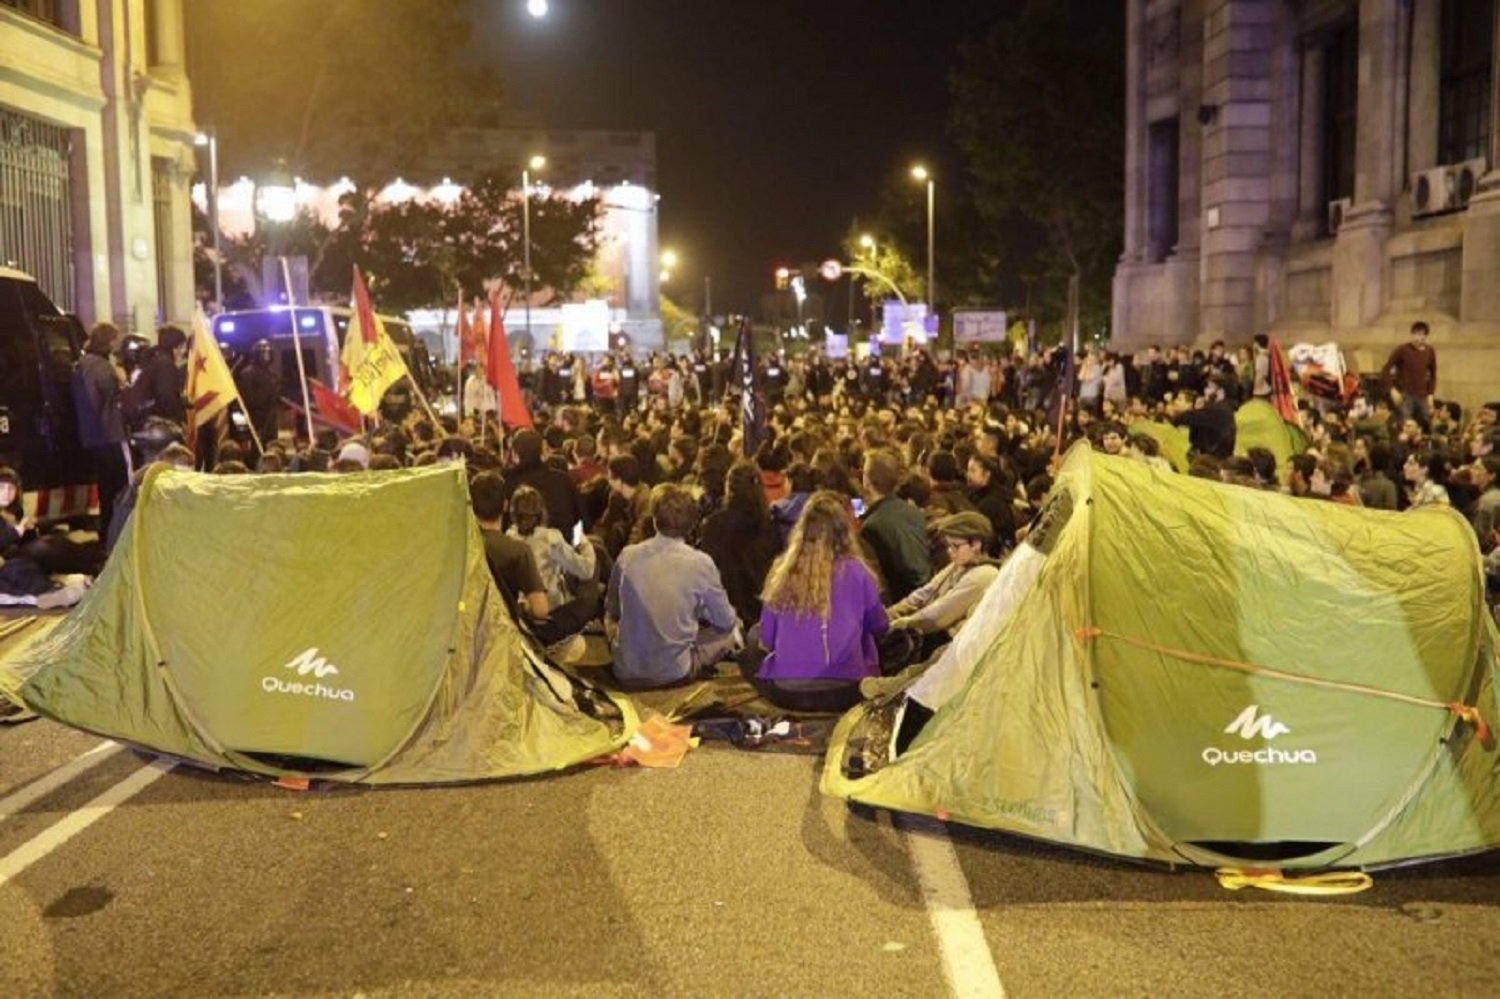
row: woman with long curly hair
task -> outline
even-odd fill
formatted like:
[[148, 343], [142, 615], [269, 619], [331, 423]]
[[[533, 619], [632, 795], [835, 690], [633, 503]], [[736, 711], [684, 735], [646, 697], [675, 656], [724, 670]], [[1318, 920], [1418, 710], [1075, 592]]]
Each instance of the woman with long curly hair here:
[[840, 711], [859, 700], [858, 683], [863, 678], [880, 674], [877, 640], [888, 631], [889, 623], [874, 574], [861, 557], [843, 495], [821, 489], [810, 497], [791, 535], [786, 551], [774, 562], [765, 584], [757, 647], [753, 642], [740, 662], [744, 674], [763, 696], [785, 709], [808, 711]]

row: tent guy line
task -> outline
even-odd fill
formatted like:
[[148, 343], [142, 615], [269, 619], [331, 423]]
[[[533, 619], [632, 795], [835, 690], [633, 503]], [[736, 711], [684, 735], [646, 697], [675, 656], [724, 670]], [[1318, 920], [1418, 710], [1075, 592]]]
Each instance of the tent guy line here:
[[35, 863], [44, 858], [169, 772], [176, 766], [175, 762], [157, 760], [132, 773], [106, 790], [82, 807], [70, 813], [0, 859], [0, 887], [4, 886]]
[[50, 794], [77, 776], [110, 758], [125, 748], [123, 744], [110, 740], [105, 740], [79, 756], [37, 779], [4, 798], [0, 798], [0, 822], [15, 816], [36, 801]]

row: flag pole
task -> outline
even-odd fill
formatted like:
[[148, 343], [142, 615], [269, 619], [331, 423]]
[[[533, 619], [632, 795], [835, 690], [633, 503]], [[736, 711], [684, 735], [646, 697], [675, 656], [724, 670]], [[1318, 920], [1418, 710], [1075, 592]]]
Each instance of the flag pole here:
[[262, 456], [266, 453], [265, 449], [252, 420], [243, 403], [242, 399], [236, 398], [235, 403], [238, 404], [242, 412], [246, 418], [247, 425], [258, 452]]
[[294, 348], [308, 436], [308, 446], [312, 446], [315, 440], [315, 435], [312, 416], [312, 408], [307, 383], [307, 377], [304, 364], [299, 326], [295, 313], [294, 297], [291, 282], [288, 258], [282, 255], [280, 262], [287, 298], [288, 310], [294, 342]]
[[437, 430], [441, 425], [439, 418], [431, 406], [428, 400], [408, 368], [406, 376], [423, 407], [434, 424], [434, 430]]

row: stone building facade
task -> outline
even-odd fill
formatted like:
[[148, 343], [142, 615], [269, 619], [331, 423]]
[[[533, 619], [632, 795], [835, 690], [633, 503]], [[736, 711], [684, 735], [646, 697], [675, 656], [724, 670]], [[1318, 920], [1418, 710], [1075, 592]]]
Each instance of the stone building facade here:
[[194, 301], [189, 185], [196, 166], [190, 90], [185, 71], [181, 0], [0, 0], [0, 259], [34, 275], [50, 298], [85, 321], [112, 320], [125, 330], [153, 336], [158, 322], [188, 320]]
[[1128, 0], [1125, 249], [1113, 280], [1114, 345], [1126, 350], [1158, 344], [1242, 343], [1260, 331], [1288, 341], [1339, 342], [1353, 368], [1374, 374], [1415, 319], [1429, 322], [1439, 354], [1439, 396], [1469, 403], [1500, 397], [1500, 102], [1495, 64], [1500, 7], [1496, 0]]

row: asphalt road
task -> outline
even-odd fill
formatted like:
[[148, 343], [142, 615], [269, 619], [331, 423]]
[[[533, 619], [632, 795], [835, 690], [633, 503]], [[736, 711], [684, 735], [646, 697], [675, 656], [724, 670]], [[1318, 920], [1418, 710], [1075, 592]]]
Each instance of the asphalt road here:
[[[97, 752], [94, 764], [8, 816], [5, 801], [101, 743], [98, 738], [40, 721], [0, 729], [0, 996], [65, 995], [946, 995], [957, 987], [1020, 995], [1495, 995], [1500, 966], [1500, 855], [1381, 874], [1363, 895], [1311, 900], [1222, 890], [1210, 875], [1121, 864], [1014, 838], [864, 816], [818, 795], [816, 757], [746, 753], [708, 743], [673, 771], [597, 769], [523, 782], [427, 789], [289, 791], [266, 783], [178, 767], [160, 775], [133, 751]], [[156, 780], [43, 856], [37, 850], [96, 814], [79, 809], [122, 782]], [[946, 888], [919, 877], [913, 850], [945, 856], [950, 838], [958, 867]]]

